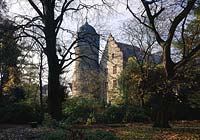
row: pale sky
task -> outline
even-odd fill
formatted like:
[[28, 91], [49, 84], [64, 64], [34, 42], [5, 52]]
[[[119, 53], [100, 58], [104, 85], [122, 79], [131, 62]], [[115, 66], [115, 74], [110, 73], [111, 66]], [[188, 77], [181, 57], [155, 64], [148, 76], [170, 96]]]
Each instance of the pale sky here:
[[[113, 8], [117, 11], [115, 12], [109, 12], [105, 10], [104, 11], [106, 12], [99, 16], [97, 12], [95, 11], [89, 11], [87, 18], [88, 18], [88, 23], [94, 27], [98, 33], [103, 35], [104, 39], [101, 38], [100, 43], [101, 49], [104, 49], [106, 43], [105, 38], [106, 40], [108, 35], [110, 32], [114, 36], [116, 40], [120, 41], [124, 39], [120, 36], [121, 32], [120, 28], [125, 21], [132, 18], [132, 17], [126, 8], [126, 5], [122, 2], [127, 0], [121, 0], [120, 3], [116, 4]], [[32, 16], [36, 15], [36, 14], [33, 9], [30, 5], [26, 0], [6, 0], [8, 1], [9, 15], [11, 17], [13, 17], [19, 14], [20, 15], [25, 15]], [[75, 32], [76, 32], [81, 25], [84, 24], [86, 16], [86, 12], [82, 12], [84, 13], [82, 15], [78, 17], [74, 16], [74, 18], [69, 17], [65, 17], [63, 24]], [[133, 11], [138, 11], [139, 9], [139, 0], [135, 0], [135, 2], [133, 6], [132, 7]], [[85, 0], [87, 2], [92, 1], [94, 0]], [[116, 3], [117, 0], [112, 0]], [[95, 2], [99, 1], [100, 0], [95, 0]], [[74, 71], [70, 72], [73, 73], [73, 72]]]
[[[94, 11], [89, 12], [88, 17], [88, 21], [92, 26], [96, 27], [97, 32], [101, 34], [101, 30], [106, 30], [111, 33], [119, 39], [121, 38], [117, 36], [119, 33], [119, 28], [125, 20], [132, 18], [130, 14], [126, 8], [126, 5], [122, 2], [126, 0], [121, 0], [120, 3], [120, 4], [116, 2], [115, 6], [113, 7], [117, 12], [110, 13], [106, 14], [107, 13], [106, 9], [104, 15], [98, 16], [98, 19], [96, 15], [97, 13], [98, 12]], [[8, 2], [9, 11], [9, 15], [12, 17], [17, 14], [25, 15], [29, 15], [30, 16], [35, 14], [34, 10], [33, 9], [30, 5], [29, 3], [25, 2], [27, 0], [7, 0]], [[70, 20], [71, 21], [67, 24], [70, 24], [70, 29], [74, 30], [72, 31], [77, 31], [78, 27], [79, 27], [85, 22], [84, 18], [86, 17], [86, 14], [83, 14], [83, 15], [78, 18], [80, 19], [76, 19]], [[139, 7], [138, 1], [140, 0], [135, 0], [135, 2], [132, 8], [135, 11], [137, 11]], [[102, 24], [104, 27], [104, 29], [97, 27], [101, 26]], [[94, 0], [84, 0], [88, 2]], [[99, 1], [100, 0], [95, 0], [95, 2]], [[64, 22], [66, 23], [66, 19]], [[113, 0], [115, 1], [117, 1], [118, 0]]]
[[[76, 14], [73, 19], [69, 16], [64, 18], [63, 25], [67, 28], [75, 32], [77, 31], [80, 26], [84, 24], [86, 16], [87, 15], [88, 21], [89, 24], [92, 25], [101, 36], [101, 42], [100, 40], [101, 48], [103, 49], [105, 45], [107, 37], [110, 33], [114, 36], [116, 40], [123, 42], [125, 38], [121, 36], [121, 29], [120, 29], [123, 23], [129, 19], [133, 18], [130, 13], [126, 8], [126, 0], [107, 0], [111, 3], [114, 2], [114, 6], [112, 7], [115, 11], [110, 12], [107, 10], [101, 10], [105, 12], [99, 16], [97, 11], [92, 10], [88, 12], [88, 16], [84, 10], [77, 18]], [[19, 14], [22, 15], [34, 16], [36, 13], [35, 11], [26, 0], [7, 0], [9, 11], [9, 17], [13, 17]], [[138, 10], [139, 12], [139, 0], [135, 0], [131, 7], [133, 11], [137, 12]], [[82, 0], [91, 3], [94, 1], [98, 3], [98, 2], [102, 0]], [[66, 37], [64, 38], [68, 38], [70, 37]]]

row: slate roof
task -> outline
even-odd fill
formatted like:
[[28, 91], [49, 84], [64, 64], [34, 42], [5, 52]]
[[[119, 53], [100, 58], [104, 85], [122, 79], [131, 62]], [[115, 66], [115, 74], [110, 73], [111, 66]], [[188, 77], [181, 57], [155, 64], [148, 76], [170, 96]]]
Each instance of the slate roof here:
[[94, 27], [91, 26], [91, 24], [90, 26], [86, 20], [86, 23], [79, 28], [78, 31], [80, 33], [93, 33], [94, 34], [95, 33], [96, 35], [96, 29], [95, 31]]
[[[144, 52], [139, 48], [138, 47], [123, 43], [119, 42], [116, 42], [118, 46], [123, 53], [123, 59], [125, 63], [128, 62], [128, 58], [134, 56], [138, 58], [140, 60], [142, 60], [144, 55]], [[150, 58], [151, 57], [154, 62], [154, 63], [158, 64], [161, 63], [162, 57], [161, 59], [161, 54], [157, 53], [153, 54], [149, 54]]]
[[142, 56], [142, 54], [141, 56], [142, 52], [139, 48], [128, 44], [117, 42], [116, 42], [118, 46], [123, 53], [123, 58], [125, 62], [127, 62], [129, 57], [135, 56], [138, 57]]

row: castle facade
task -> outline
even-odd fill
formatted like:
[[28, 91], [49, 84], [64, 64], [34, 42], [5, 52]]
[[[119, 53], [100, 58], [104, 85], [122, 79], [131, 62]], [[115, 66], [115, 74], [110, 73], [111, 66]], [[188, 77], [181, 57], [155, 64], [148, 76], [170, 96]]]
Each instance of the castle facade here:
[[122, 71], [124, 69], [129, 58], [134, 56], [138, 58], [138, 59], [142, 59], [143, 53], [139, 48], [123, 43], [117, 42], [111, 34], [109, 35], [106, 46], [100, 61], [99, 60], [99, 36], [96, 32], [94, 28], [86, 22], [78, 31], [78, 44], [75, 49], [76, 57], [80, 57], [75, 63], [75, 69], [73, 77], [72, 88], [72, 95], [77, 96], [91, 96], [99, 98], [109, 103], [114, 103], [116, 98], [120, 97], [120, 92], [118, 88], [118, 77]]

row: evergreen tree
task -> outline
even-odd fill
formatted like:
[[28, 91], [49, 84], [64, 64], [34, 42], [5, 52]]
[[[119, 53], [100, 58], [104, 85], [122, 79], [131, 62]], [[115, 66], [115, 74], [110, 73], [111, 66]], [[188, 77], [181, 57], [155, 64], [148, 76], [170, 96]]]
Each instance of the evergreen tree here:
[[18, 64], [18, 58], [20, 55], [20, 51], [16, 42], [14, 39], [14, 31], [13, 33], [14, 27], [9, 20], [5, 19], [4, 18], [0, 24], [0, 64], [0, 94], [2, 98], [3, 93], [7, 93], [15, 84], [19, 79], [17, 64]]

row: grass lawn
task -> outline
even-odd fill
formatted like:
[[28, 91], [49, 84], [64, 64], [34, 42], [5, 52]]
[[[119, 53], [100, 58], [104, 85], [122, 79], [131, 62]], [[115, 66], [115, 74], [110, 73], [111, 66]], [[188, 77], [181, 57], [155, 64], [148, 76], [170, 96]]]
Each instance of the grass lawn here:
[[119, 140], [200, 140], [200, 121], [178, 121], [180, 122], [175, 122], [171, 123], [172, 128], [168, 129], [164, 129], [152, 128], [152, 124], [145, 124], [141, 123], [129, 124], [123, 127], [112, 127], [111, 126], [110, 131], [113, 131], [117, 136]]

